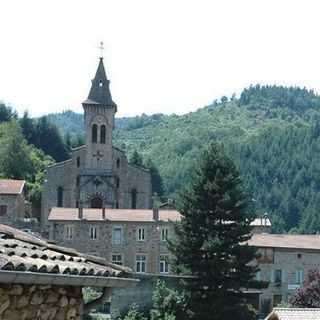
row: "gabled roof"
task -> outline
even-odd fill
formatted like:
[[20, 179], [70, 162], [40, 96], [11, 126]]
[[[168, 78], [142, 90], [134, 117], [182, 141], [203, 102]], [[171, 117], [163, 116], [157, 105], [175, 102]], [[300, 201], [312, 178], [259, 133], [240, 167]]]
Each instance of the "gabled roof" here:
[[[54, 245], [19, 230], [0, 223], [0, 282], [4, 282], [8, 279], [13, 282], [13, 275], [18, 278], [24, 283], [31, 280], [34, 283], [53, 281], [57, 284], [62, 281], [64, 284], [83, 286], [82, 284], [96, 286], [108, 286], [109, 279], [113, 279], [113, 286], [122, 286], [123, 282], [115, 280], [126, 280], [113, 278], [126, 278], [132, 271], [128, 268], [114, 265], [102, 258], [79, 253], [74, 249]], [[132, 279], [126, 279], [130, 282]]]
[[318, 308], [313, 308], [315, 309], [309, 308], [274, 308], [272, 312], [264, 319], [267, 320], [319, 320], [320, 318], [320, 309]]
[[277, 234], [262, 234], [253, 234], [252, 238], [248, 242], [248, 244], [256, 247], [265, 248], [272, 248], [301, 249], [320, 250], [320, 235], [299, 235]]
[[89, 94], [88, 98], [82, 103], [85, 104], [100, 105], [105, 106], [116, 107], [116, 104], [113, 102], [109, 86], [110, 81], [107, 78], [103, 62], [103, 58], [100, 58], [99, 64], [94, 78], [92, 81], [92, 85]]
[[25, 180], [20, 180], [4, 179], [0, 179], [0, 195], [3, 194], [10, 195], [21, 194], [23, 190], [25, 184]]
[[[145, 209], [113, 209], [105, 208], [105, 216], [107, 221], [130, 222], [153, 222], [153, 210]], [[79, 210], [76, 208], [59, 208], [55, 207], [51, 209], [48, 220], [51, 221], [75, 221], [80, 220], [78, 216]], [[103, 221], [102, 209], [83, 208], [83, 219], [90, 221]], [[174, 210], [159, 210], [159, 221], [177, 221], [181, 219], [181, 216], [179, 212]]]

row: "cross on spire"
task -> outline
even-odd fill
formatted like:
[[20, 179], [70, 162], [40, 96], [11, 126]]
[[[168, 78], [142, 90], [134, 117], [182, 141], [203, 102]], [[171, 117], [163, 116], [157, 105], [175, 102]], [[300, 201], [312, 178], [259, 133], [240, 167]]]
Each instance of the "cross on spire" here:
[[99, 48], [100, 52], [100, 58], [103, 58], [104, 49], [104, 45], [103, 41], [101, 41], [98, 48]]

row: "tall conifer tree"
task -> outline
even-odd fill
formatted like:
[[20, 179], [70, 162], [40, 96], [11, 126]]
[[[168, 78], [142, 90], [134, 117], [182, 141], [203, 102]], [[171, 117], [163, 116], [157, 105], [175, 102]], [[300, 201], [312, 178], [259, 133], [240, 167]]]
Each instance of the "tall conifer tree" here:
[[222, 148], [212, 143], [204, 152], [200, 161], [197, 165], [191, 185], [181, 195], [179, 210], [183, 217], [181, 223], [176, 225], [176, 238], [168, 244], [175, 257], [175, 264], [178, 272], [190, 274], [195, 277], [184, 281], [184, 288], [187, 294], [188, 306], [192, 315], [192, 319], [203, 320], [227, 319], [238, 320], [254, 319], [254, 314], [246, 305], [243, 288], [248, 288], [258, 269], [250, 263], [256, 256], [256, 249], [245, 244], [250, 237], [251, 228], [250, 224], [254, 217], [249, 208], [249, 201], [242, 184], [239, 174], [231, 160], [224, 155]]

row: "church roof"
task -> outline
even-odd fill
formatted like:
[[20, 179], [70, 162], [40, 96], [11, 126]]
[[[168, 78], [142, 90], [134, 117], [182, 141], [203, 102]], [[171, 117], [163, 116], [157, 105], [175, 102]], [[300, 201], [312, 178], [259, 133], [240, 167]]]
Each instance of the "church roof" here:
[[108, 106], [114, 107], [117, 105], [113, 102], [109, 86], [110, 81], [107, 78], [103, 62], [103, 58], [101, 56], [99, 63], [94, 79], [92, 81], [92, 85], [87, 100], [84, 101], [83, 104], [88, 104]]

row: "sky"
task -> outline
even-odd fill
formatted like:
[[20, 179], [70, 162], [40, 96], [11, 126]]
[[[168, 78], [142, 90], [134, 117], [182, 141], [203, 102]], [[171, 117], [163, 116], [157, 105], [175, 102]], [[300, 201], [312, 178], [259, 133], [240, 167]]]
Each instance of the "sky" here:
[[98, 64], [99, 51], [98, 46], [100, 41], [104, 42], [104, 61], [113, 97], [118, 106], [117, 116], [132, 116], [141, 114], [166, 113], [184, 114], [209, 104], [223, 95], [240, 94], [243, 88], [255, 83], [305, 86], [320, 92], [320, 1], [315, 0], [160, 0], [9, 0], [0, 0], [0, 100], [14, 107], [21, 115], [26, 108], [33, 117], [69, 109], [82, 113], [81, 102], [86, 99]]

